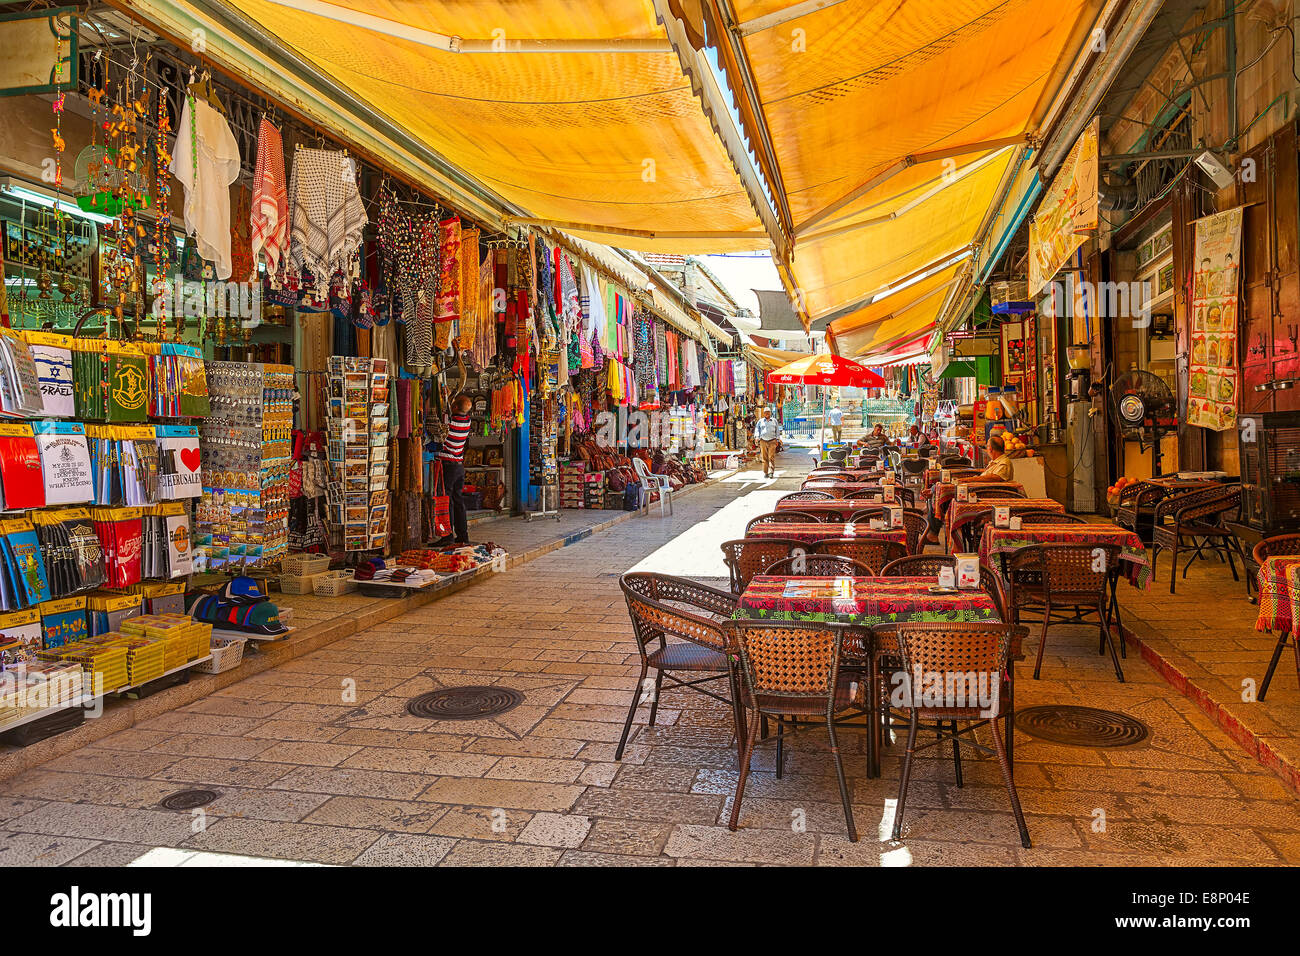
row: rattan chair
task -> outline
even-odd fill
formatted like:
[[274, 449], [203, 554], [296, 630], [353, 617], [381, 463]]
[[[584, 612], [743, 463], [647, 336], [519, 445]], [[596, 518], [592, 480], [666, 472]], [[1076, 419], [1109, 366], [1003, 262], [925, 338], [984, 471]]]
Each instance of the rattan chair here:
[[[1019, 625], [1022, 610], [1042, 611], [1043, 623], [1033, 676], [1039, 679], [1047, 635], [1054, 609], [1073, 608], [1075, 613], [1068, 619], [1058, 619], [1057, 623], [1078, 623], [1089, 613], [1097, 613], [1099, 621], [1101, 653], [1109, 648], [1117, 679], [1124, 682], [1120, 659], [1110, 630], [1110, 584], [1112, 575], [1117, 573], [1121, 546], [1114, 544], [1080, 544], [1054, 543], [1037, 545], [1015, 552], [1007, 561], [1012, 620]], [[1119, 637], [1123, 640], [1122, 626]]]
[[846, 557], [830, 554], [813, 553], [797, 555], [778, 560], [762, 572], [767, 575], [775, 575], [793, 577], [841, 577], [874, 576], [873, 569], [859, 562]]
[[906, 546], [897, 542], [872, 538], [828, 538], [815, 542], [814, 548], [817, 553], [838, 555], [852, 559], [872, 569], [872, 574], [889, 562], [907, 554]]
[[797, 554], [806, 554], [815, 551], [813, 546], [799, 539], [772, 537], [768, 538], [747, 538], [723, 542], [721, 546], [730, 575], [730, 586], [734, 594], [741, 594], [755, 575], [765, 573], [766, 569], [780, 559]]
[[[905, 692], [902, 701], [909, 717], [908, 737], [893, 825], [893, 839], [900, 840], [914, 754], [948, 740], [952, 743], [959, 787], [960, 783], [960, 748], [962, 744], [984, 752], [990, 751], [972, 738], [974, 729], [985, 724], [989, 725], [993, 746], [1023, 847], [1030, 848], [1031, 840], [1015, 786], [1008, 746], [996, 723], [1012, 711], [1009, 658], [1022, 630], [1005, 624], [916, 624], [900, 624], [896, 631], [899, 657], [905, 674], [924, 674], [946, 690], [939, 703], [930, 699], [923, 686], [910, 700]], [[935, 721], [949, 730], [939, 732], [937, 740], [917, 746], [918, 727], [922, 721]], [[977, 675], [974, 707], [966, 693], [971, 673]], [[959, 729], [958, 722], [968, 725]]]
[[[650, 702], [649, 725], [654, 727], [665, 678], [674, 686], [686, 687], [731, 706], [736, 716], [735, 732], [738, 746], [743, 744], [744, 727], [735, 708], [737, 686], [724, 625], [736, 608], [734, 595], [685, 579], [661, 574], [629, 572], [622, 575], [620, 582], [626, 600], [642, 668], [614, 758], [621, 760], [637, 708], [642, 702]], [[730, 690], [725, 697], [700, 685], [727, 678]], [[650, 669], [655, 671], [653, 697], [648, 689], [647, 674]], [[691, 680], [677, 677], [677, 672], [695, 676]], [[668, 636], [682, 639], [670, 643]]]
[[958, 468], [960, 467], [969, 468], [973, 467], [973, 462], [968, 458], [964, 456], [954, 455], [946, 455], [939, 458], [941, 468]]
[[1153, 521], [1151, 567], [1155, 579], [1158, 553], [1162, 550], [1172, 550], [1170, 593], [1175, 594], [1179, 548], [1195, 546], [1195, 550], [1184, 567], [1182, 575], [1185, 579], [1191, 564], [1199, 557], [1204, 557], [1203, 548], [1207, 546], [1229, 564], [1234, 580], [1239, 580], [1233, 556], [1236, 549], [1235, 536], [1223, 523], [1239, 514], [1241, 499], [1240, 485], [1208, 487], [1168, 496], [1156, 504]]
[[[941, 567], [956, 568], [956, 556], [949, 554], [913, 554], [891, 561], [880, 569], [879, 575], [883, 577], [937, 577]], [[1002, 577], [986, 564], [980, 564], [980, 588], [987, 593], [993, 602], [1000, 620], [1008, 621], [1008, 600], [1001, 583]]]
[[729, 639], [737, 649], [743, 682], [741, 706], [748, 709], [748, 725], [744, 732], [744, 748], [728, 827], [737, 830], [753, 749], [763, 717], [777, 719], [777, 777], [782, 772], [785, 723], [789, 718], [825, 716], [850, 841], [858, 838], [835, 729], [835, 714], [851, 707], [849, 682], [840, 676], [839, 664], [844, 632], [832, 625], [773, 621], [732, 621], [729, 625]]
[[[1255, 565], [1256, 575], [1267, 558], [1282, 555], [1300, 555], [1300, 534], [1285, 534], [1267, 538], [1259, 542], [1252, 551], [1251, 557]], [[1300, 682], [1300, 643], [1289, 630], [1283, 630], [1280, 634], [1258, 694], [1258, 700], [1263, 702], [1281, 656], [1288, 642], [1292, 643], [1295, 650], [1297, 667], [1297, 677]]]
[[1000, 498], [1023, 499], [1027, 496], [1020, 490], [1006, 486], [1000, 483], [990, 483], [970, 482], [968, 486], [968, 494], [971, 500], [979, 501], [990, 498]]
[[[902, 515], [903, 527], [906, 534], [906, 547], [908, 554], [919, 554], [921, 549], [920, 540], [925, 533], [928, 526], [924, 515], [920, 512], [904, 508]], [[848, 519], [853, 523], [866, 523], [874, 519], [888, 520], [886, 505], [856, 510]]]
[[822, 523], [822, 518], [817, 514], [789, 510], [763, 514], [751, 519], [746, 525], [745, 534], [747, 538], [752, 528], [759, 525], [764, 525], [798, 523]]
[[789, 501], [819, 501], [836, 500], [836, 496], [825, 491], [817, 490], [801, 490], [784, 495], [777, 503]]
[[1086, 519], [1076, 515], [1044, 510], [1026, 510], [1016, 512], [1016, 517], [1020, 517], [1022, 525], [1061, 524], [1087, 524]]

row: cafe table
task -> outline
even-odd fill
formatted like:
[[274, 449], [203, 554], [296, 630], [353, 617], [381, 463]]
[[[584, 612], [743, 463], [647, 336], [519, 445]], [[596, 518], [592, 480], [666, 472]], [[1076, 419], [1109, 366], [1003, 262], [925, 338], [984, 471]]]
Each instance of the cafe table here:
[[985, 525], [979, 548], [980, 561], [1005, 575], [1006, 556], [1022, 549], [1042, 544], [1103, 545], [1119, 545], [1121, 549], [1119, 559], [1122, 573], [1134, 587], [1147, 588], [1152, 581], [1152, 569], [1140, 537], [1132, 530], [1108, 523], [1053, 523], [1028, 525], [1016, 530]]
[[[932, 577], [788, 577], [773, 575], [756, 575], [741, 595], [732, 619], [829, 623], [847, 627], [841, 651], [847, 662], [867, 666], [869, 688], [879, 685], [877, 653], [881, 636], [877, 630], [904, 623], [948, 623], [1001, 621], [994, 600], [982, 589], [968, 589], [950, 593], [932, 593], [938, 582]], [[879, 776], [880, 702], [876, 694], [867, 694], [872, 717], [867, 738], [869, 776]]]
[[897, 542], [906, 546], [906, 529], [872, 529], [866, 521], [857, 523], [849, 522], [775, 523], [754, 525], [748, 532], [746, 538], [786, 538], [810, 543], [831, 538], [857, 538]]
[[[859, 497], [830, 500], [782, 500], [777, 502], [775, 506], [776, 511], [798, 511], [812, 514], [833, 516], [840, 521], [848, 521], [855, 512], [866, 509], [882, 507], [882, 501]], [[904, 504], [901, 500], [895, 504]]]
[[993, 508], [1008, 507], [1012, 516], [1027, 511], [1049, 511], [1064, 513], [1065, 509], [1061, 503], [1049, 498], [999, 498], [993, 497], [975, 501], [954, 501], [950, 504], [946, 518], [947, 537], [949, 549], [952, 553], [963, 551], [960, 534], [962, 528], [979, 514]]

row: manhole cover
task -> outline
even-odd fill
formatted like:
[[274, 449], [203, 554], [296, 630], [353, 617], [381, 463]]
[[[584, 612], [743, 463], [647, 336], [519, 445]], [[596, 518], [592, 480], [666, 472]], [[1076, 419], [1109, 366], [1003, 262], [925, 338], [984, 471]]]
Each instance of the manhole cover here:
[[420, 695], [407, 702], [407, 713], [417, 717], [446, 720], [471, 720], [491, 717], [507, 712], [522, 703], [526, 697], [520, 692], [510, 688], [498, 686], [464, 686], [446, 688]]
[[1137, 743], [1147, 738], [1149, 730], [1141, 721], [1122, 713], [1074, 705], [1046, 705], [1026, 708], [1016, 712], [1014, 720], [1016, 728], [1036, 738], [1055, 743], [1073, 746], [1100, 748], [1123, 747]]
[[192, 810], [210, 803], [219, 797], [218, 792], [204, 789], [192, 789], [179, 791], [171, 794], [161, 800], [160, 805], [166, 809], [182, 811]]

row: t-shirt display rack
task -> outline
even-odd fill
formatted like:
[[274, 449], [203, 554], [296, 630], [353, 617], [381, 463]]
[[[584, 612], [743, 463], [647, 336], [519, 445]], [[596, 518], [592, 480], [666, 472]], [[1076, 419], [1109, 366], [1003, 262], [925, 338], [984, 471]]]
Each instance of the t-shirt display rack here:
[[117, 632], [127, 619], [146, 613], [184, 618], [184, 591], [193, 568], [190, 499], [199, 495], [201, 468], [198, 429], [192, 421], [209, 413], [205, 368], [199, 348], [182, 344], [77, 338], [52, 332], [0, 328], [0, 451], [0, 735], [46, 717], [63, 723], [65, 714], [79, 722], [84, 715], [74, 708], [102, 696], [133, 691], [208, 659], [206, 641], [190, 640], [179, 653], [169, 644], [169, 669], [162, 668], [164, 645], [147, 636], [128, 637]]

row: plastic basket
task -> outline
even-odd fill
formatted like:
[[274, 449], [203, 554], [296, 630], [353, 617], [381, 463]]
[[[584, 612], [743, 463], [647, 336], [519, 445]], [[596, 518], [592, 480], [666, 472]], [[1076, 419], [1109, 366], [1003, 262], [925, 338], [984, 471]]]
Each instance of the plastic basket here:
[[296, 595], [314, 594], [314, 581], [322, 574], [316, 573], [303, 575], [282, 575], [279, 580], [280, 589], [282, 593]]
[[210, 643], [211, 659], [194, 665], [191, 669], [196, 672], [211, 674], [221, 673], [235, 668], [241, 663], [245, 642], [244, 638], [212, 637]]
[[[287, 555], [280, 560], [281, 576], [296, 577], [307, 577], [329, 570], [330, 556], [326, 554], [313, 554], [303, 553]], [[290, 593], [310, 593], [310, 584], [306, 592], [287, 592]]]
[[316, 576], [313, 583], [313, 589], [315, 596], [338, 597], [356, 590], [357, 584], [350, 570], [328, 571]]

